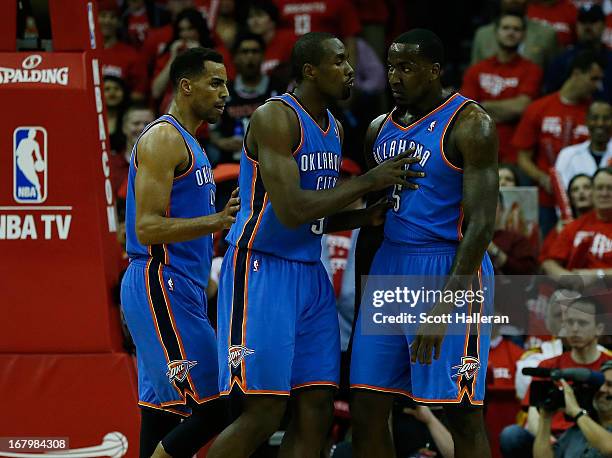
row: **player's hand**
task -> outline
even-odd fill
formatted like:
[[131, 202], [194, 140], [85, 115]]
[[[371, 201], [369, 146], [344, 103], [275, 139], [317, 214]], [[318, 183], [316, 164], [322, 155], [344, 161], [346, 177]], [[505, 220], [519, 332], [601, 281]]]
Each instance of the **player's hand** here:
[[[432, 363], [432, 351], [435, 360], [439, 359], [441, 351], [442, 342], [446, 333], [448, 324], [441, 319], [439, 323], [424, 323], [420, 325], [417, 331], [416, 336], [410, 347], [411, 362], [429, 365]], [[439, 303], [429, 312], [428, 316], [440, 316], [451, 313], [453, 306], [445, 303]]]
[[393, 207], [393, 202], [386, 197], [381, 199], [373, 205], [367, 208], [369, 225], [374, 226], [379, 226], [384, 224], [387, 211]]
[[219, 213], [221, 220], [221, 229], [229, 229], [236, 220], [235, 214], [239, 211], [240, 207], [239, 188], [236, 188], [232, 193], [223, 211]]
[[416, 172], [409, 169], [409, 165], [421, 161], [420, 156], [412, 156], [415, 150], [414, 146], [403, 153], [391, 159], [385, 161], [369, 171], [364, 175], [372, 180], [372, 191], [384, 189], [394, 185], [404, 186], [408, 189], [418, 189], [418, 185], [414, 183], [407, 181], [408, 178], [421, 178], [426, 175], [422, 172]]

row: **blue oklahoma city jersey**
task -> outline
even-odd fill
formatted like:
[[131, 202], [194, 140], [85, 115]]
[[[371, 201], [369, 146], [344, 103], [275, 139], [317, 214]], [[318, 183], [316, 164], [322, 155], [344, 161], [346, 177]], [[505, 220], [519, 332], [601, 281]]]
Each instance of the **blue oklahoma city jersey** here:
[[[138, 161], [137, 152], [140, 136], [132, 151], [129, 172], [126, 206], [126, 227], [127, 253], [131, 260], [141, 258], [152, 258], [167, 266], [172, 270], [189, 278], [202, 288], [206, 288], [209, 276], [213, 252], [213, 240], [211, 235], [184, 242], [146, 246], [140, 243], [136, 235], [135, 226], [136, 215], [135, 182]], [[169, 204], [165, 216], [175, 218], [191, 218], [215, 214], [215, 196], [216, 188], [210, 163], [206, 154], [195, 138], [171, 115], [163, 115], [145, 128], [143, 134], [155, 125], [163, 122], [172, 124], [182, 136], [190, 156], [190, 163], [188, 169], [174, 178]]]
[[376, 162], [380, 163], [413, 147], [417, 148], [414, 154], [421, 155], [421, 162], [410, 165], [411, 170], [425, 172], [425, 177], [418, 179], [419, 190], [402, 190], [395, 186], [390, 193], [395, 207], [388, 211], [384, 228], [385, 238], [397, 243], [413, 244], [439, 242], [455, 242], [461, 239], [461, 226], [463, 219], [461, 204], [463, 193], [463, 183], [462, 170], [449, 162], [444, 153], [443, 144], [445, 134], [460, 109], [472, 101], [457, 93], [450, 97], [436, 109], [421, 119], [406, 127], [398, 125], [392, 118], [392, 112], [386, 119], [378, 134], [372, 153]]
[[[262, 181], [258, 162], [249, 157], [243, 147], [241, 159], [239, 181], [241, 205], [237, 218], [228, 235], [227, 242], [239, 248], [247, 248], [291, 260], [307, 262], [316, 262], [320, 260], [323, 228], [322, 220], [304, 224], [297, 228], [291, 229], [283, 225], [275, 214]], [[328, 123], [327, 130], [323, 131], [292, 94], [287, 93], [270, 99], [283, 102], [294, 110], [298, 117], [301, 131], [301, 142], [293, 154], [299, 169], [301, 189], [318, 190], [334, 188], [338, 179], [341, 159], [341, 148], [338, 127], [334, 118], [328, 109]]]

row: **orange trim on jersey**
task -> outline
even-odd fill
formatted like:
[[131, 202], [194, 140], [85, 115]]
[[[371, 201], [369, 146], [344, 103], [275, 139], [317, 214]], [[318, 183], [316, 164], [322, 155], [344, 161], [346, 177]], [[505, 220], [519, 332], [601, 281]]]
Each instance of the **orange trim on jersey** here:
[[394, 108], [390, 114], [389, 118], [390, 118], [392, 123], [398, 128], [403, 131], [407, 131], [416, 125], [419, 124], [429, 117], [437, 112], [447, 105], [452, 100], [460, 94], [455, 93], [442, 104], [418, 120], [409, 125], [405, 127], [400, 125], [393, 120], [392, 113], [398, 108]]
[[[245, 265], [245, 274], [243, 297], [243, 303], [242, 328], [241, 345], [246, 347], [246, 327], [248, 308], [248, 287], [250, 264], [251, 254], [251, 250], [247, 250]], [[246, 362], [244, 357], [241, 361], [241, 372], [242, 384], [246, 389]]]
[[313, 382], [309, 382], [296, 385], [292, 387], [292, 390], [300, 389], [302, 388], [314, 386], [332, 386], [336, 388], [339, 388], [339, 384], [335, 382], [329, 381], [311, 381]]
[[188, 417], [191, 415], [188, 413], [177, 410], [169, 408], [162, 407], [161, 405], [158, 405], [142, 401], [138, 401], [138, 405], [155, 409], [159, 410], [176, 414], [184, 417]]
[[[397, 394], [405, 396], [410, 398], [417, 402], [426, 403], [438, 404], [442, 403], [449, 404], [457, 404], [462, 402], [460, 398], [458, 399], [426, 399], [417, 397], [411, 394], [410, 392], [403, 390], [388, 388], [375, 386], [362, 384], [354, 384], [350, 385], [350, 389], [363, 389], [393, 394]], [[481, 401], [473, 401], [472, 404], [478, 405], [482, 405], [484, 403]]]
[[451, 124], [454, 118], [461, 109], [468, 103], [472, 102], [470, 99], [466, 100], [458, 106], [448, 119], [448, 121], [445, 126], [442, 134], [440, 138], [440, 150], [441, 156], [445, 163], [452, 169], [460, 173], [463, 173], [463, 169], [456, 166], [451, 163], [446, 156], [444, 149], [444, 141], [447, 129]]
[[[165, 286], [163, 275], [163, 266], [164, 265], [160, 264], [158, 270], [158, 276], [163, 295], [166, 308], [168, 312], [172, 327], [178, 343], [182, 359], [187, 360], [186, 354], [182, 340], [180, 334], [176, 325], [175, 320]], [[187, 375], [187, 379], [192, 392], [195, 396], [199, 398], [199, 394], [198, 394], [190, 374], [188, 371]]]
[[[247, 225], [254, 213], [254, 198], [256, 183], [257, 173], [257, 169], [258, 165], [255, 161], [253, 164], [252, 178], [251, 189], [251, 196], [249, 204], [251, 210], [248, 218], [246, 219], [239, 237], [236, 240], [236, 244], [239, 244], [240, 240], [241, 240]], [[235, 258], [237, 253], [238, 247], [236, 247]], [[234, 260], [234, 273], [235, 271], [235, 259]]]
[[[480, 334], [481, 336], [480, 327], [480, 319], [477, 324], [476, 351], [477, 358], [480, 364], [479, 350], [480, 344]], [[472, 396], [474, 395], [476, 386], [477, 378], [479, 374], [483, 367], [480, 367], [478, 372], [474, 374], [472, 384], [472, 393], [469, 400], [472, 400]], [[479, 284], [479, 291], [483, 291], [482, 274], [482, 263], [477, 272]], [[484, 299], [479, 308], [479, 313], [483, 312]]]
[[[252, 394], [261, 395], [278, 395], [289, 396], [291, 391], [285, 391], [263, 390], [249, 390], [245, 389], [239, 384], [237, 384], [242, 393], [248, 395]], [[219, 392], [221, 396], [225, 396], [229, 395], [233, 386], [229, 390]]]
[[458, 241], [461, 241], [463, 238], [462, 227], [464, 219], [464, 215], [463, 208], [462, 204], [460, 204], [459, 209], [460, 212], [458, 220], [457, 229], [457, 233]]
[[164, 351], [167, 362], [170, 361], [167, 349], [164, 345], [158, 323], [155, 311], [153, 306], [152, 299], [150, 292], [149, 283], [149, 275], [150, 265], [154, 259], [150, 258], [148, 259], [144, 272], [145, 278], [145, 284], [147, 296], [148, 301], [153, 319], [158, 339]]
[[193, 170], [195, 166], [196, 160], [195, 154], [193, 152], [186, 139], [183, 138], [184, 142], [187, 147], [188, 150], [191, 157], [191, 164], [188, 170], [185, 171], [179, 175], [173, 178], [173, 181], [176, 181], [186, 176]]
[[[295, 102], [313, 122], [319, 129], [325, 137], [329, 133], [331, 125], [331, 121], [330, 114], [329, 110], [326, 110], [326, 112], [328, 120], [328, 125], [326, 130], [324, 132], [323, 130], [319, 124], [314, 120], [310, 114], [306, 109], [293, 94], [292, 94], [288, 92], [286, 94], [290, 96]], [[298, 121], [299, 119], [299, 114], [298, 116]]]

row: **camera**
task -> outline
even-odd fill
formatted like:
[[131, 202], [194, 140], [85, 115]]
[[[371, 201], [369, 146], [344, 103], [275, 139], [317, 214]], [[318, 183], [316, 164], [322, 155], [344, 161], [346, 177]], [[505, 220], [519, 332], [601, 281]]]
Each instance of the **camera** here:
[[594, 397], [599, 388], [604, 382], [603, 374], [599, 372], [595, 372], [585, 368], [552, 369], [542, 368], [523, 368], [522, 374], [541, 378], [542, 380], [532, 380], [530, 387], [529, 405], [544, 409], [551, 412], [558, 410], [565, 407], [564, 396], [563, 391], [561, 386], [555, 382], [561, 379], [573, 382], [572, 386], [577, 401], [580, 406], [588, 411], [592, 411], [593, 408], [592, 403]]

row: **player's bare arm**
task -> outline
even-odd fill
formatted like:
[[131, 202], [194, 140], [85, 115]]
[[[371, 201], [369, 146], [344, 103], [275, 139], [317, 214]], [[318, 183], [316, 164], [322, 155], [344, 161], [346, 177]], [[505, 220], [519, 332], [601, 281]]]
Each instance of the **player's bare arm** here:
[[[451, 157], [461, 158], [463, 163], [463, 198], [462, 205], [464, 216], [465, 233], [458, 247], [445, 289], [452, 290], [466, 289], [470, 286], [472, 278], [482, 261], [485, 251], [493, 236], [498, 195], [498, 141], [494, 122], [486, 112], [475, 104], [466, 108], [459, 116], [454, 129], [451, 133], [448, 144]], [[435, 359], [439, 358], [442, 341], [446, 330], [446, 325], [427, 325], [420, 327], [411, 349], [412, 362], [418, 361], [423, 364], [430, 364], [433, 350]], [[443, 314], [451, 312], [455, 304], [441, 302], [432, 309], [431, 314]]]
[[379, 190], [395, 184], [410, 187], [415, 185], [406, 181], [406, 177], [413, 176], [412, 172], [403, 169], [406, 164], [417, 162], [417, 158], [409, 158], [410, 150], [384, 163], [366, 173], [332, 189], [315, 191], [305, 190], [300, 187], [299, 169], [292, 153], [300, 142], [300, 128], [296, 117], [291, 109], [277, 102], [269, 102], [256, 110], [250, 123], [247, 146], [251, 152], [257, 155], [264, 184], [279, 220], [288, 227], [296, 227], [337, 212], [368, 192]]
[[140, 140], [137, 151], [138, 166], [135, 183], [136, 207], [136, 230], [139, 241], [145, 245], [181, 242], [198, 238], [229, 227], [235, 220], [235, 215], [239, 208], [239, 200], [236, 189], [223, 211], [212, 215], [193, 218], [173, 218], [165, 216], [169, 205], [173, 181], [176, 175], [186, 170], [189, 164], [189, 155], [182, 137], [172, 125], [160, 124], [151, 128]]

